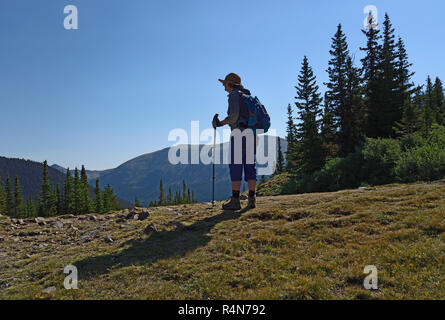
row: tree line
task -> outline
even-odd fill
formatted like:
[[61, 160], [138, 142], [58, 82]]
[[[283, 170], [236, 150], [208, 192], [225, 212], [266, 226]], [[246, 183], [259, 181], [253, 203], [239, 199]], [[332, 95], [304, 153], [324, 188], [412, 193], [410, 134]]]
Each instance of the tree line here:
[[54, 188], [51, 184], [49, 178], [47, 161], [43, 161], [43, 166], [41, 192], [33, 199], [24, 200], [21, 190], [19, 177], [15, 176], [13, 188], [11, 185], [10, 175], [6, 173], [5, 182], [0, 175], [0, 214], [16, 218], [50, 217], [65, 214], [73, 214], [75, 215], [93, 213], [106, 213], [121, 208], [112, 188], [108, 184], [102, 191], [99, 186], [99, 179], [96, 180], [96, 185], [94, 191], [94, 197], [91, 197], [85, 168], [83, 165], [80, 172], [76, 167], [73, 176], [69, 169], [67, 169], [63, 186], [58, 185]]
[[161, 178], [159, 188], [159, 195], [157, 201], [150, 201], [149, 207], [166, 206], [170, 205], [187, 204], [191, 204], [199, 202], [195, 196], [194, 191], [187, 187], [185, 180], [182, 181], [182, 193], [180, 189], [179, 189], [174, 192], [170, 186], [167, 193], [165, 192], [163, 182]]
[[366, 144], [369, 139], [401, 139], [416, 134], [426, 137], [438, 126], [445, 126], [445, 102], [442, 82], [438, 77], [433, 81], [429, 75], [424, 85], [415, 85], [411, 80], [414, 73], [410, 71], [411, 66], [403, 39], [395, 36], [395, 31], [387, 13], [381, 30], [371, 26], [376, 22], [370, 13], [368, 27], [362, 31], [366, 39], [366, 45], [359, 49], [365, 53], [358, 66], [348, 47], [347, 38], [340, 23], [333, 37], [327, 71], [328, 79], [326, 92], [322, 95], [308, 58], [304, 55], [297, 81], [295, 103], [293, 107], [289, 104], [287, 108], [287, 126], [286, 130], [287, 150], [284, 157], [278, 140], [278, 153], [276, 173], [288, 172], [301, 177], [311, 175], [323, 169], [331, 160], [348, 157]]

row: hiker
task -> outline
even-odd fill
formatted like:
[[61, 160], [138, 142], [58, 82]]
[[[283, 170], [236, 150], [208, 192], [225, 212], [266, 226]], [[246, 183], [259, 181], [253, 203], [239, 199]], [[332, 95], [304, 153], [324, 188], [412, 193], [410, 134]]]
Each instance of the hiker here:
[[[255, 191], [256, 193], [256, 177], [257, 179], [255, 154], [256, 150], [256, 137], [252, 129], [247, 127], [249, 115], [246, 104], [240, 95], [244, 94], [250, 96], [250, 91], [244, 88], [241, 83], [241, 79], [237, 74], [231, 73], [226, 76], [224, 80], [218, 79], [223, 85], [226, 92], [228, 92], [228, 115], [223, 121], [219, 121], [218, 115], [215, 115], [212, 124], [214, 128], [229, 125], [232, 131], [230, 146], [230, 161], [229, 166], [232, 185], [232, 198], [221, 206], [223, 210], [241, 210], [240, 199], [240, 191], [243, 173], [244, 170], [244, 180], [248, 182], [248, 187], [249, 191], [247, 209], [255, 208], [256, 204]], [[233, 134], [244, 133], [241, 139], [240, 143], [236, 142]], [[252, 131], [252, 135], [248, 137], [249, 132], [243, 132], [246, 130]]]

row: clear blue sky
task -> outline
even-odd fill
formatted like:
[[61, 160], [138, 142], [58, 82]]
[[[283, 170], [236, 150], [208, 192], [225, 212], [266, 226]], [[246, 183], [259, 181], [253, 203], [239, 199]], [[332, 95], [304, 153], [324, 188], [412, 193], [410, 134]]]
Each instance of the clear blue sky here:
[[[307, 55], [321, 87], [325, 79], [330, 41], [338, 23], [342, 23], [352, 52], [360, 59], [359, 47], [364, 45], [365, 39], [361, 32], [364, 18], [363, 9], [368, 3], [377, 6], [381, 22], [385, 11], [389, 13], [397, 34], [404, 38], [417, 83], [423, 83], [428, 74], [445, 78], [443, 24], [444, 0], [407, 1], [367, 0], [342, 1], [302, 0], [271, 1], [159, 0], [155, 1], [141, 0], [1, 0], [0, 5], [0, 124], [0, 155], [49, 162], [71, 167], [85, 164], [89, 170], [112, 168], [133, 157], [169, 146], [168, 134], [172, 128], [189, 128], [191, 119], [207, 125], [215, 112], [226, 113], [227, 97], [217, 79], [230, 72], [241, 74], [245, 85], [261, 98], [271, 114], [273, 127], [284, 137], [287, 104], [294, 101], [296, 80], [303, 55]], [[77, 5], [79, 12], [79, 30], [66, 31], [63, 27], [63, 7], [70, 4]]]

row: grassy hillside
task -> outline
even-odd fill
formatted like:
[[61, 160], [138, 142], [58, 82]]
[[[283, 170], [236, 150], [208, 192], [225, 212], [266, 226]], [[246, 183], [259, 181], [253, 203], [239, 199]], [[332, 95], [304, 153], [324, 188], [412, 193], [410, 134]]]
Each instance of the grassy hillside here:
[[[445, 181], [441, 182], [386, 186], [328, 193], [258, 198], [258, 208], [247, 212], [223, 212], [206, 204], [180, 206], [153, 210], [148, 218], [142, 221], [126, 218], [127, 211], [92, 218], [88, 216], [74, 217], [68, 216], [50, 220], [43, 226], [25, 221], [23, 225], [16, 225], [4, 216], [0, 220], [0, 298], [109, 299], [406, 299], [445, 298]], [[368, 291], [363, 288], [363, 267], [374, 264], [379, 270], [379, 290]], [[65, 290], [63, 286], [63, 267], [70, 264], [77, 266], [79, 271], [79, 290]], [[56, 292], [43, 294], [42, 289], [56, 286]], [[157, 230], [146, 234], [143, 229], [153, 224]]]

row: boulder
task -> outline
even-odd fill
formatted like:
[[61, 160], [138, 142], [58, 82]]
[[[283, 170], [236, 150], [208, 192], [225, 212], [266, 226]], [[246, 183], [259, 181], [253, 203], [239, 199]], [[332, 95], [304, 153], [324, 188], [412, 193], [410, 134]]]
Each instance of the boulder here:
[[158, 231], [155, 224], [151, 224], [149, 225], [144, 229], [144, 233], [146, 234], [150, 234], [154, 232], [158, 232]]
[[146, 219], [149, 218], [150, 215], [148, 210], [144, 210], [144, 211], [139, 213], [138, 216], [138, 220], [140, 220], [141, 221]]
[[99, 230], [91, 230], [86, 232], [80, 236], [80, 240], [84, 242], [88, 242], [93, 240], [99, 233]]
[[42, 290], [42, 293], [48, 294], [52, 294], [56, 293], [57, 290], [55, 286], [50, 286], [52, 287], [44, 288], [46, 289]]
[[110, 236], [106, 235], [107, 236], [103, 236], [105, 237], [103, 238], [105, 242], [110, 243], [114, 242], [114, 241]]

